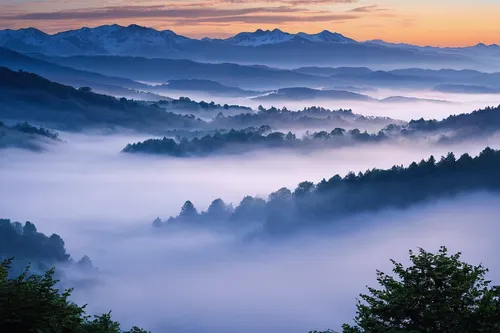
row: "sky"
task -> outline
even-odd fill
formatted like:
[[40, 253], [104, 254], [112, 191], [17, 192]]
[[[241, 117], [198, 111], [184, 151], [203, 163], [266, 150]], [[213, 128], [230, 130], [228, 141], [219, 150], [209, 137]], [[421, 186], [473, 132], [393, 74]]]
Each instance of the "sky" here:
[[0, 0], [0, 28], [13, 28], [34, 27], [50, 33], [79, 28], [83, 26], [91, 27], [115, 23], [123, 25], [136, 24], [161, 29], [170, 29], [185, 36], [197, 38], [205, 37], [227, 37], [242, 31], [253, 31], [257, 29], [279, 29], [294, 33], [301, 31], [311, 33], [327, 30], [338, 32], [358, 40], [382, 39], [391, 42], [402, 42], [420, 45], [451, 46], [475, 45], [480, 42], [487, 44], [500, 44], [500, 26], [497, 22], [500, 11], [500, 0], [231, 0], [172, 0], [168, 1], [148, 0]]

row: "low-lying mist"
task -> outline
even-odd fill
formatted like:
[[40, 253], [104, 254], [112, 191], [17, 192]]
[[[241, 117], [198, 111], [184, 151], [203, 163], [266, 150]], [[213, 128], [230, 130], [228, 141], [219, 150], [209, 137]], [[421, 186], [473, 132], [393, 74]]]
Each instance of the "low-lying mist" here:
[[[382, 100], [389, 97], [404, 97], [411, 98], [406, 101], [382, 102], [366, 102], [343, 100], [305, 100], [301, 101], [283, 100], [274, 100], [270, 101], [260, 100], [244, 97], [231, 97], [215, 96], [198, 92], [169, 92], [168, 96], [174, 98], [186, 96], [197, 101], [203, 100], [207, 102], [213, 101], [221, 105], [225, 104], [247, 106], [256, 110], [260, 104], [267, 109], [273, 106], [280, 108], [285, 107], [291, 110], [298, 110], [315, 105], [333, 110], [340, 109], [352, 109], [354, 113], [370, 116], [381, 116], [408, 121], [414, 119], [442, 119], [454, 114], [468, 113], [486, 106], [495, 106], [500, 104], [500, 94], [466, 94], [446, 93], [429, 90], [397, 89], [389, 89], [385, 88], [365, 93], [371, 97]], [[216, 115], [211, 114], [205, 119], [210, 119]], [[413, 98], [420, 99], [420, 101], [410, 100]]]
[[[355, 298], [367, 285], [376, 286], [375, 269], [391, 272], [390, 258], [406, 262], [408, 249], [422, 247], [430, 251], [436, 251], [440, 245], [446, 244], [452, 252], [464, 251], [464, 260], [474, 264], [482, 263], [491, 269], [490, 276], [496, 284], [500, 279], [500, 268], [496, 256], [499, 238], [495, 230], [499, 209], [500, 197], [486, 194], [477, 194], [448, 201], [416, 206], [406, 211], [387, 211], [379, 214], [359, 216], [351, 220], [361, 220], [371, 227], [357, 228], [340, 234], [330, 231], [282, 240], [243, 242], [230, 235], [207, 231], [155, 233], [148, 227], [123, 227], [119, 219], [79, 221], [96, 228], [82, 232], [79, 227], [66, 232], [67, 246], [75, 254], [89, 254], [99, 269], [94, 285], [75, 290], [74, 299], [81, 303], [89, 303], [88, 312], [103, 312], [113, 309], [113, 316], [125, 326], [139, 325], [157, 332], [169, 331], [210, 333], [233, 332], [251, 333], [256, 332], [303, 333], [313, 329], [339, 328], [342, 323], [351, 322], [355, 312]], [[346, 220], [339, 223], [349, 224], [357, 221]], [[107, 224], [107, 231], [102, 231], [101, 224]]]
[[[191, 200], [201, 211], [217, 196], [236, 205], [246, 194], [264, 196], [284, 186], [293, 188], [303, 180], [317, 181], [334, 175], [376, 167], [388, 168], [395, 164], [407, 164], [433, 154], [437, 157], [453, 151], [458, 155], [464, 152], [475, 155], [487, 145], [498, 148], [493, 142], [479, 142], [453, 146], [414, 144], [384, 144], [318, 151], [300, 155], [278, 151], [195, 159], [180, 159], [125, 155], [118, 152], [127, 142], [143, 140], [144, 135], [94, 135], [60, 133], [66, 143], [51, 146], [44, 154], [11, 149], [0, 150], [0, 216], [22, 221], [33, 220], [41, 232], [61, 234], [68, 250], [76, 258], [88, 254], [99, 269], [93, 284], [77, 287], [72, 298], [79, 303], [88, 303], [89, 313], [113, 310], [113, 317], [125, 327], [136, 325], [158, 332], [168, 331], [209, 333], [237, 331], [244, 333], [258, 332], [297, 333], [315, 329], [337, 328], [354, 317], [356, 294], [365, 291], [365, 284], [375, 285], [375, 269], [390, 270], [389, 258], [406, 261], [408, 249], [420, 246], [435, 252], [440, 245], [448, 245], [451, 251], [464, 251], [464, 260], [476, 263], [482, 262], [491, 269], [491, 278], [500, 281], [500, 268], [494, 255], [499, 249], [496, 228], [500, 197], [482, 193], [414, 207], [404, 211], [393, 210], [357, 216], [339, 223], [352, 226], [340, 234], [332, 230], [284, 239], [243, 240], [235, 234], [204, 230], [170, 232], [151, 228], [151, 221], [157, 216], [176, 215], [185, 200]], [[354, 227], [361, 219], [365, 228]]]
[[[452, 150], [457, 156], [465, 152], [475, 155], [488, 145], [492, 148], [498, 148], [497, 140], [492, 139], [452, 146], [423, 144], [422, 142], [401, 144], [382, 143], [344, 148], [318, 150], [308, 153], [274, 150], [265, 150], [255, 153], [184, 159], [138, 155], [128, 155], [119, 152], [127, 143], [144, 140], [144, 135], [92, 135], [61, 133], [60, 137], [67, 142], [48, 147], [46, 152], [40, 153], [10, 149], [1, 150], [0, 169], [0, 210], [4, 216], [17, 220], [36, 220], [43, 232], [45, 226], [63, 233], [62, 228], [72, 228], [70, 220], [76, 217], [80, 219], [119, 219], [124, 223], [148, 223], [158, 216], [165, 217], [176, 215], [184, 202], [189, 199], [200, 209], [206, 209], [213, 199], [219, 197], [236, 205], [246, 195], [266, 197], [272, 192], [283, 187], [294, 189], [298, 183], [306, 180], [316, 182], [337, 174], [345, 175], [350, 171], [363, 171], [373, 168], [387, 168], [428, 158], [431, 153], [438, 158]], [[55, 225], [45, 225], [53, 220]]]

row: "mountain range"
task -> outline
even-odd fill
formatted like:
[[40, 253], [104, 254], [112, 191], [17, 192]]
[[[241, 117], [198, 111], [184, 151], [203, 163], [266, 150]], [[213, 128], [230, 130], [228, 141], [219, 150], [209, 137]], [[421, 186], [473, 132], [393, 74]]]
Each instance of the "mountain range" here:
[[[202, 99], [208, 98], [233, 97], [245, 98], [258, 97], [263, 100], [346, 100], [369, 101], [368, 96], [362, 94], [372, 92], [382, 88], [435, 90], [445, 92], [478, 93], [490, 94], [500, 92], [500, 73], [485, 73], [473, 70], [432, 70], [413, 68], [388, 71], [375, 71], [365, 67], [303, 67], [292, 70], [280, 69], [263, 66], [222, 63], [218, 64], [195, 62], [190, 60], [112, 56], [83, 56], [61, 57], [38, 54], [24, 54], [0, 47], [0, 65], [15, 71], [20, 70], [35, 73], [57, 82], [77, 88], [90, 87], [93, 91], [117, 97], [123, 97], [141, 100], [159, 100], [195, 94]], [[408, 98], [393, 98], [383, 102], [408, 102]]]
[[146, 99], [155, 100], [164, 98], [164, 96], [157, 95], [147, 91], [148, 86], [132, 80], [124, 78], [107, 76], [98, 73], [75, 69], [68, 67], [58, 65], [44, 60], [32, 57], [4, 48], [0, 47], [0, 66], [7, 67], [15, 71], [20, 70], [32, 72], [63, 84], [69, 85], [77, 88], [85, 86], [89, 86], [96, 92], [108, 94], [118, 97], [124, 97], [138, 99]]
[[0, 30], [0, 46], [24, 53], [41, 53], [47, 55], [69, 56], [82, 55], [103, 55], [136, 56], [156, 58], [187, 59], [208, 62], [231, 62], [243, 64], [259, 64], [286, 68], [314, 65], [326, 66], [357, 65], [371, 65], [400, 67], [415, 64], [432, 68], [452, 67], [457, 68], [487, 68], [493, 66], [500, 67], [499, 60], [494, 56], [500, 54], [500, 47], [496, 45], [486, 46], [481, 44], [470, 48], [456, 48], [452, 49], [432, 48], [394, 44], [378, 41], [359, 42], [345, 36], [325, 30], [316, 34], [299, 33], [293, 34], [276, 29], [272, 30], [263, 30], [259, 29], [254, 32], [243, 32], [226, 39], [214, 39], [210, 38], [194, 39], [179, 35], [170, 30], [157, 30], [136, 25], [125, 26], [115, 25], [107, 25], [94, 28], [83, 28], [50, 35], [33, 28], [14, 30]]
[[232, 37], [225, 39], [218, 39], [204, 38], [201, 40], [216, 43], [220, 43], [232, 45], [249, 46], [254, 46], [254, 47], [267, 44], [278, 44], [292, 41], [299, 42], [304, 41], [324, 43], [355, 43], [357, 42], [338, 33], [333, 33], [327, 30], [323, 30], [322, 32], [315, 34], [309, 34], [301, 32], [294, 34], [281, 31], [280, 29], [268, 30], [257, 29], [255, 32], [242, 32]]
[[95, 93], [86, 87], [77, 89], [54, 82], [35, 74], [22, 71], [13, 71], [9, 68], [0, 66], [0, 99], [1, 103], [0, 114], [0, 119], [12, 121], [28, 121], [37, 124], [41, 124], [45, 127], [66, 130], [81, 130], [85, 128], [126, 128], [141, 131], [156, 132], [176, 128], [193, 128], [203, 127], [205, 123], [199, 119], [192, 117], [166, 112], [160, 108], [151, 106], [149, 104]]

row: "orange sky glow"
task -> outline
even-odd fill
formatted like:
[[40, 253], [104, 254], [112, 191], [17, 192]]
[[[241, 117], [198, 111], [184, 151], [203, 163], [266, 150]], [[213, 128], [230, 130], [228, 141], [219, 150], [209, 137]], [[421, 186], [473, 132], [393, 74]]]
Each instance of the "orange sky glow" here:
[[382, 39], [391, 42], [401, 42], [422, 45], [445, 46], [458, 46], [473, 45], [481, 42], [487, 44], [500, 43], [500, 25], [497, 20], [500, 15], [500, 0], [333, 0], [257, 0], [253, 1], [241, 0], [203, 0], [199, 1], [181, 0], [160, 1], [150, 0], [135, 1], [123, 0], [84, 1], [80, 0], [69, 1], [63, 0], [0, 0], [0, 28], [10, 28], [14, 29], [31, 26], [51, 33], [88, 26], [92, 27], [107, 24], [115, 24], [128, 25], [133, 23], [160, 29], [170, 29], [185, 36], [197, 38], [204, 37], [227, 37], [242, 31], [253, 31], [258, 28], [265, 29], [279, 28], [285, 31], [295, 33], [300, 31], [314, 33], [325, 29], [341, 33], [357, 40]]

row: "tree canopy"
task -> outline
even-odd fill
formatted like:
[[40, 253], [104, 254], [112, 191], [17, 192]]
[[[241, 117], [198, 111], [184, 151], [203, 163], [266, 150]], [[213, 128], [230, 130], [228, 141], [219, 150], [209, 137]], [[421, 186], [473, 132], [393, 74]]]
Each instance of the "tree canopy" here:
[[361, 294], [357, 304], [357, 312], [354, 325], [343, 324], [343, 333], [487, 333], [500, 332], [500, 286], [491, 286], [491, 281], [486, 279], [487, 268], [480, 265], [474, 266], [460, 260], [461, 253], [449, 254], [447, 247], [441, 247], [437, 254], [420, 249], [417, 253], [409, 251], [411, 265], [407, 267], [392, 259], [394, 277], [377, 270], [377, 279], [380, 289], [368, 287], [368, 294]]
[[15, 257], [14, 266], [14, 271], [22, 271], [27, 263], [31, 263], [31, 269], [38, 272], [43, 271], [54, 265], [67, 264], [76, 264], [76, 268], [87, 269], [94, 269], [92, 262], [88, 256], [84, 256], [79, 260], [74, 260], [66, 250], [64, 240], [57, 234], [53, 234], [48, 236], [38, 231], [34, 223], [28, 221], [23, 224], [19, 222], [14, 222], [9, 219], [4, 219], [0, 218], [0, 261], [11, 257]]
[[[0, 332], [55, 333], [121, 333], [122, 331], [119, 323], [112, 320], [111, 312], [92, 317], [85, 312], [85, 307], [76, 304], [70, 300], [72, 289], [61, 291], [55, 287], [58, 282], [54, 277], [54, 268], [47, 270], [44, 275], [31, 274], [29, 265], [19, 276], [13, 278], [9, 277], [12, 263], [12, 259], [7, 259], [0, 264]], [[135, 326], [124, 333], [146, 333], [148, 332]]]

